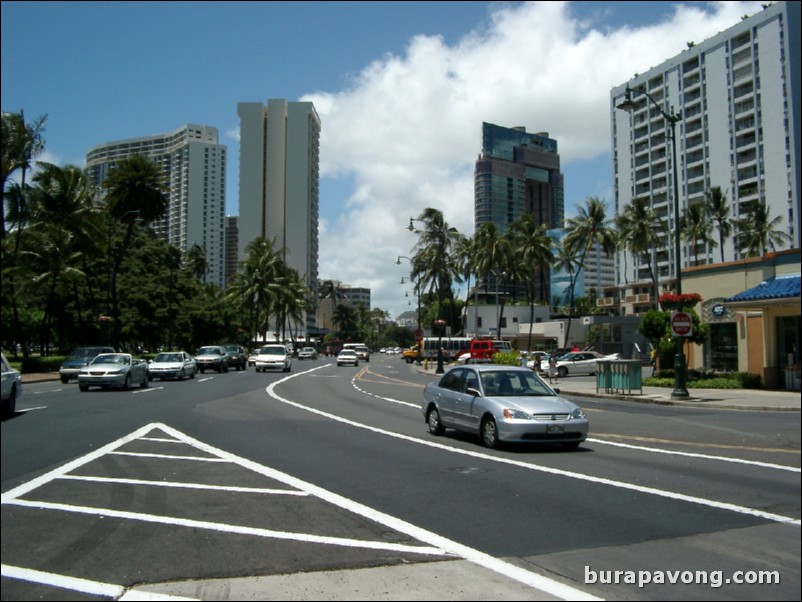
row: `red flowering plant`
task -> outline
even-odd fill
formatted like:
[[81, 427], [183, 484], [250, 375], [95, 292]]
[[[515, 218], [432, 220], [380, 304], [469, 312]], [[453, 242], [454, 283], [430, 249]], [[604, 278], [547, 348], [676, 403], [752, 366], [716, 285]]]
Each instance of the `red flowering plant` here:
[[702, 301], [701, 295], [697, 293], [687, 293], [679, 294], [666, 292], [659, 297], [659, 302], [663, 310], [684, 309], [692, 308]]

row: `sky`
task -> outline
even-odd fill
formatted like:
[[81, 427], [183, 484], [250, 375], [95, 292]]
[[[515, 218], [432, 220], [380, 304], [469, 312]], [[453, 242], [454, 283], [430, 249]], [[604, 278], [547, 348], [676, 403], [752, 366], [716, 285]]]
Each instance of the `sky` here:
[[610, 89], [682, 52], [690, 41], [699, 43], [760, 10], [760, 2], [335, 2], [27, 2], [2, 0], [1, 110], [24, 113], [29, 121], [47, 114], [45, 162], [83, 166], [88, 149], [103, 143], [171, 132], [189, 123], [213, 126], [228, 149], [226, 214], [237, 215], [239, 157], [237, 104], [278, 98], [313, 102], [321, 120], [319, 277], [371, 289], [372, 305], [396, 316], [417, 306], [408, 277], [411, 264], [398, 256], [412, 257], [417, 236], [406, 227], [428, 207], [441, 210], [447, 223], [469, 237], [474, 232], [473, 169], [480, 152], [482, 122], [546, 133], [557, 142], [565, 185], [566, 218], [590, 196], [605, 200], [612, 215], [612, 168], [609, 114]]

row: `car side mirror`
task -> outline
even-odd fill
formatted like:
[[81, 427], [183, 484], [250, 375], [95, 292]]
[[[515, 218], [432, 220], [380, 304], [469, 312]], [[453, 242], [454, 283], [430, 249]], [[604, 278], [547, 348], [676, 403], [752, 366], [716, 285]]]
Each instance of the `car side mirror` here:
[[465, 390], [466, 394], [471, 395], [475, 397], [481, 397], [481, 393], [476, 388], [470, 387]]

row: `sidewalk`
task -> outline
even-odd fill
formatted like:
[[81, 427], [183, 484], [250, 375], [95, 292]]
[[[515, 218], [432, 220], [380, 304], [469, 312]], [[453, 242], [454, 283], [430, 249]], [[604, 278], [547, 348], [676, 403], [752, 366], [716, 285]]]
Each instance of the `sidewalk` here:
[[[635, 402], [682, 406], [705, 407], [745, 410], [770, 411], [800, 411], [802, 407], [800, 392], [794, 391], [751, 389], [698, 389], [688, 388], [689, 399], [671, 399], [672, 388], [643, 386], [641, 390], [635, 389], [631, 395], [618, 392], [608, 393], [597, 391], [596, 378], [574, 377], [561, 378], [551, 386], [559, 390], [561, 394], [624, 400]], [[436, 376], [436, 361], [419, 366], [412, 364], [418, 372]], [[445, 371], [451, 366], [446, 364]]]

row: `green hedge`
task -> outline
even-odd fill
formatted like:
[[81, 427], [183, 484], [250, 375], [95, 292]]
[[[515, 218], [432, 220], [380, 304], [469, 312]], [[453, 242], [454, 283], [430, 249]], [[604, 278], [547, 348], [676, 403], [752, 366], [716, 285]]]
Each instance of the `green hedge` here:
[[[754, 373], [740, 372], [725, 373], [707, 372], [695, 370], [689, 370], [687, 376], [687, 387], [701, 389], [757, 389], [762, 388], [762, 381], [760, 376]], [[660, 370], [652, 377], [643, 379], [643, 386], [673, 387], [675, 383], [674, 370]]]

